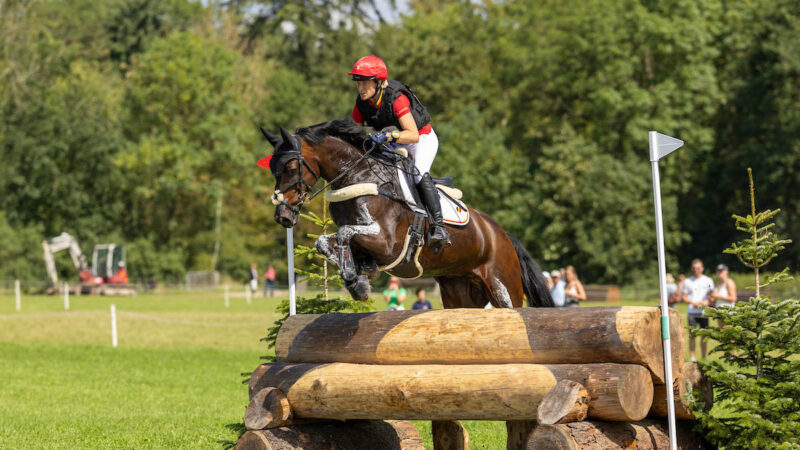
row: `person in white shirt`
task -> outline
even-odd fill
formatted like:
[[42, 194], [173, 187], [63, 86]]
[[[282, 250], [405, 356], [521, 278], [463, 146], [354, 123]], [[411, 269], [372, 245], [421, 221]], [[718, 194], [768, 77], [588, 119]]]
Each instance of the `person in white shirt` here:
[[[709, 319], [703, 316], [703, 308], [709, 305], [710, 300], [709, 295], [714, 290], [714, 283], [711, 278], [703, 274], [704, 268], [702, 261], [695, 258], [692, 262], [692, 271], [693, 275], [684, 281], [682, 293], [682, 301], [689, 304], [688, 311], [688, 325], [692, 327], [708, 328]], [[695, 361], [695, 337], [690, 337], [689, 342], [690, 356], [692, 361]], [[700, 337], [701, 358], [705, 360], [707, 352], [707, 345], [704, 339]]]

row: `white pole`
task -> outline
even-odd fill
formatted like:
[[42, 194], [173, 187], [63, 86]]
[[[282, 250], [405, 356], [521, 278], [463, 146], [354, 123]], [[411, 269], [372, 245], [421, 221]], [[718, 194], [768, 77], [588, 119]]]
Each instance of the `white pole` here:
[[249, 306], [251, 303], [251, 290], [250, 285], [248, 282], [245, 286], [246, 302]]
[[651, 131], [649, 135], [654, 197], [655, 214], [657, 238], [658, 261], [661, 307], [662, 313], [661, 318], [665, 376], [666, 381], [666, 391], [670, 445], [670, 450], [676, 450], [676, 429], [673, 390], [673, 378], [669, 324], [669, 309], [666, 290], [666, 275], [661, 198], [657, 148], [657, 132]]
[[66, 281], [63, 286], [64, 286], [64, 307], [65, 311], [69, 311], [69, 285]]
[[114, 304], [111, 304], [110, 307], [111, 321], [112, 343], [112, 347], [116, 348], [118, 343], [117, 336], [116, 310]]
[[228, 308], [229, 308], [230, 304], [229, 299], [229, 286], [226, 284], [224, 287], [224, 299], [225, 307]]
[[294, 272], [293, 241], [293, 228], [287, 228], [287, 248], [288, 270], [289, 297], [290, 305], [289, 315], [296, 315], [295, 279]]
[[19, 312], [21, 311], [21, 287], [20, 280], [16, 278], [15, 283], [15, 301], [16, 311]]

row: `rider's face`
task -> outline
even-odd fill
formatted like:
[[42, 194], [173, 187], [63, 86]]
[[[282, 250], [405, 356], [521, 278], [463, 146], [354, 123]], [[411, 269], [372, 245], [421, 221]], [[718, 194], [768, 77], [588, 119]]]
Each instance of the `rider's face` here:
[[357, 89], [359, 93], [361, 100], [365, 101], [370, 99], [375, 96], [377, 86], [377, 82], [374, 80], [367, 80], [363, 81], [356, 81], [357, 85]]

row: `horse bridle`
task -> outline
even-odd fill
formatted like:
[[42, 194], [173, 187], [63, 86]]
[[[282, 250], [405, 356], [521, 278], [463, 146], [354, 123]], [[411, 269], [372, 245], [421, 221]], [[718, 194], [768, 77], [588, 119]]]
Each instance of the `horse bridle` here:
[[[284, 170], [286, 165], [293, 160], [299, 160], [298, 179], [285, 187], [283, 191], [276, 189], [272, 196], [272, 201], [273, 205], [278, 206], [283, 205], [295, 214], [299, 214], [301, 208], [312, 189], [313, 185], [306, 182], [303, 176], [303, 167], [306, 167], [311, 174], [315, 177], [315, 182], [320, 178], [316, 172], [302, 155], [302, 151], [292, 151], [288, 156], [296, 156], [287, 159], [283, 166]], [[298, 197], [299, 201], [294, 205], [289, 204], [286, 200], [283, 194], [294, 187], [298, 192]], [[307, 199], [312, 199], [316, 194]], [[303, 189], [304, 185], [306, 189], [304, 193]]]
[[[344, 170], [338, 175], [328, 182], [321, 188], [308, 197], [312, 187], [303, 179], [303, 166], [306, 166], [311, 173], [315, 176], [315, 182], [319, 179], [319, 175], [315, 172], [308, 162], [303, 157], [301, 151], [296, 150], [289, 153], [290, 156], [296, 156], [286, 160], [284, 167], [291, 161], [296, 160], [300, 161], [299, 170], [299, 176], [297, 180], [287, 186], [284, 191], [276, 189], [272, 197], [272, 202], [275, 206], [284, 205], [295, 214], [299, 214], [301, 208], [306, 200], [310, 201], [329, 187], [335, 182], [355, 168], [377, 148], [382, 147], [387, 147], [383, 144], [377, 145], [374, 144], [369, 150], [365, 150], [364, 154], [355, 163]], [[295, 205], [290, 205], [283, 196], [283, 192], [287, 192], [290, 188], [297, 186], [299, 202]], [[302, 189], [303, 184], [307, 189], [305, 193]]]

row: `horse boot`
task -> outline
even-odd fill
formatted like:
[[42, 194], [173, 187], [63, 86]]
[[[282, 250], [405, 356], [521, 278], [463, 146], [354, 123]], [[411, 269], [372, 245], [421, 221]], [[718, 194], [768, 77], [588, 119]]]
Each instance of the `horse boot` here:
[[438, 254], [446, 247], [451, 245], [449, 234], [444, 225], [438, 192], [429, 173], [425, 173], [417, 185], [423, 201], [429, 214], [429, 220], [431, 227], [428, 238], [428, 244], [434, 254]]
[[339, 245], [337, 248], [339, 260], [340, 277], [346, 282], [354, 281], [358, 276], [354, 259], [350, 247], [346, 245]]

